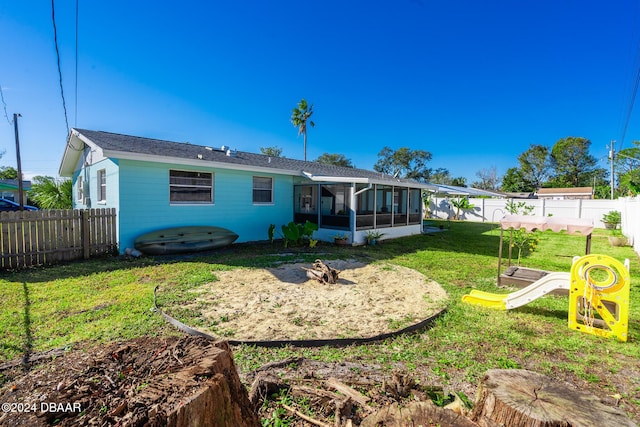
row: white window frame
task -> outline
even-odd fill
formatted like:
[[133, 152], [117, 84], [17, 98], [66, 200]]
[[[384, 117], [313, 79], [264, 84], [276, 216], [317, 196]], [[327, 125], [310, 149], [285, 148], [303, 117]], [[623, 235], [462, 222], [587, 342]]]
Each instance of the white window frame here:
[[98, 194], [97, 195], [98, 203], [106, 203], [107, 191], [106, 173], [106, 169], [101, 169], [97, 171], [97, 190]]
[[[175, 169], [169, 169], [169, 201], [171, 205], [212, 205], [214, 202], [214, 190], [215, 174], [211, 172]], [[210, 189], [210, 200], [206, 201], [200, 200], [172, 200], [172, 189], [187, 188]], [[209, 184], [204, 185], [191, 183], [189, 184], [172, 183], [172, 173], [179, 173], [200, 174], [209, 176]], [[196, 177], [201, 179], [204, 177]]]
[[83, 178], [82, 173], [78, 176], [77, 185], [77, 202], [80, 204], [84, 204], [84, 189]]
[[[274, 181], [273, 177], [263, 176], [252, 176], [252, 201], [254, 205], [272, 205], [274, 202]], [[270, 197], [270, 201], [256, 201], [256, 191], [263, 192], [269, 191]], [[260, 187], [256, 187], [256, 179], [265, 180], [267, 179], [270, 180], [270, 188], [268, 189]]]

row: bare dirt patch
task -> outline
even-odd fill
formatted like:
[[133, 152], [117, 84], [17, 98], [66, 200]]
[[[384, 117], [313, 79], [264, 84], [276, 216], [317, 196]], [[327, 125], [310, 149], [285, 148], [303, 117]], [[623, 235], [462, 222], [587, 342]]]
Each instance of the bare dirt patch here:
[[351, 260], [327, 261], [327, 265], [340, 270], [338, 284], [324, 284], [308, 278], [305, 269], [311, 267], [309, 263], [286, 264], [276, 268], [252, 269], [245, 268], [216, 272], [219, 281], [209, 283], [197, 289], [198, 296], [190, 308], [201, 311], [209, 330], [215, 335], [240, 340], [286, 340], [370, 337], [398, 330], [432, 316], [446, 306], [447, 295], [443, 288], [417, 271], [391, 264], [367, 264]]

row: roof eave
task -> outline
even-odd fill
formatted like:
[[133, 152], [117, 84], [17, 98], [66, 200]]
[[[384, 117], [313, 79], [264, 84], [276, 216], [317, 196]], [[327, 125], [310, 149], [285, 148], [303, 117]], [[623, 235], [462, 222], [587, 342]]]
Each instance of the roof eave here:
[[[71, 177], [75, 170], [75, 166], [84, 149], [84, 144], [88, 145], [93, 148], [98, 149], [100, 148], [89, 139], [73, 128], [69, 131], [69, 134], [58, 173], [61, 177]], [[78, 148], [72, 144], [72, 137], [82, 143], [82, 148]]]
[[379, 179], [367, 177], [344, 177], [338, 176], [314, 175], [308, 172], [302, 171], [301, 175], [315, 182], [328, 182], [351, 183], [373, 184], [388, 185], [393, 185], [407, 187], [426, 189], [432, 188], [432, 186], [424, 183], [401, 181], [402, 180], [395, 181]]

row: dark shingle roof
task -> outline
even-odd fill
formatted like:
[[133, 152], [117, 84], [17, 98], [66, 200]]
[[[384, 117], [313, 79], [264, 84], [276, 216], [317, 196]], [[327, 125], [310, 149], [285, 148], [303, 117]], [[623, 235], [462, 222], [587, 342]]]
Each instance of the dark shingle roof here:
[[101, 131], [95, 131], [83, 129], [75, 129], [80, 133], [96, 144], [104, 151], [158, 156], [169, 158], [201, 160], [205, 162], [210, 161], [249, 167], [277, 169], [276, 170], [305, 172], [317, 176], [352, 178], [364, 178], [392, 183], [402, 182], [417, 185], [425, 185], [414, 181], [397, 179], [392, 176], [369, 170], [336, 166], [281, 157], [271, 157], [266, 155], [237, 151], [232, 151], [233, 155], [229, 155], [219, 147], [213, 147], [125, 135]]

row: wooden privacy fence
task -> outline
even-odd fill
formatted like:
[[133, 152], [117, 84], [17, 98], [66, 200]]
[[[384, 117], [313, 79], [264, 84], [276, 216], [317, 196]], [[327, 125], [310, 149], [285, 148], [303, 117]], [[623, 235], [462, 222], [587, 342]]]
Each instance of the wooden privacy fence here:
[[50, 264], [117, 252], [116, 213], [114, 208], [71, 210], [52, 210], [5, 212], [0, 212], [0, 250], [2, 255], [0, 261], [0, 269], [14, 269], [37, 265]]

